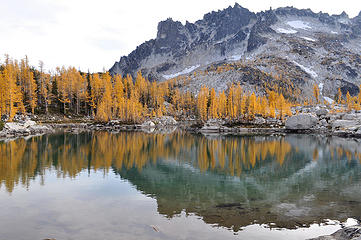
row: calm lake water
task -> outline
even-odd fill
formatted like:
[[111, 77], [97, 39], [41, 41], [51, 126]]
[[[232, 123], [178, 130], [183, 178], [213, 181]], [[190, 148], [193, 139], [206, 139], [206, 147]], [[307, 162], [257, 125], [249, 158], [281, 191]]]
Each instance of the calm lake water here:
[[179, 132], [168, 134], [86, 132], [78, 134], [57, 134], [0, 142], [0, 240], [34, 240], [47, 238], [83, 240], [102, 239], [293, 239], [303, 239], [332, 233], [346, 224], [353, 224], [356, 219], [361, 219], [361, 142], [349, 139], [318, 137], [303, 135], [290, 135], [283, 137], [260, 136], [246, 137], [207, 137]]

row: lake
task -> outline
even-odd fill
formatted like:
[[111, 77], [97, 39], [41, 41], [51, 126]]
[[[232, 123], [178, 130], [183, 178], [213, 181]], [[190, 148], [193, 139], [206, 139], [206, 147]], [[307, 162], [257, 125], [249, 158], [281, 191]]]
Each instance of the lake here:
[[33, 240], [49, 238], [82, 240], [105, 239], [303, 239], [332, 233], [344, 226], [350, 225], [361, 219], [361, 140], [303, 135], [269, 136], [205, 136], [179, 132], [168, 134], [150, 134], [138, 132], [109, 133], [105, 132], [84, 132], [78, 134], [62, 133], [4, 141], [0, 142], [0, 240]]

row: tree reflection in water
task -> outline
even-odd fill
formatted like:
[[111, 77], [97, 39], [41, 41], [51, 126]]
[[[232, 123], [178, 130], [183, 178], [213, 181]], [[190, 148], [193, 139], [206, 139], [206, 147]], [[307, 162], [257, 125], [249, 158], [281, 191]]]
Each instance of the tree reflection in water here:
[[31, 190], [31, 181], [37, 177], [42, 178], [42, 184], [46, 183], [46, 171], [56, 172], [58, 178], [75, 178], [82, 170], [101, 171], [106, 175], [110, 170], [131, 182], [139, 191], [156, 199], [158, 204], [158, 212], [168, 217], [172, 217], [184, 211], [202, 216], [205, 222], [231, 228], [235, 231], [254, 222], [271, 224], [276, 227], [293, 228], [322, 221], [329, 218], [343, 221], [349, 216], [361, 218], [361, 191], [359, 187], [361, 182], [361, 144], [351, 139], [327, 138], [293, 135], [284, 137], [260, 136], [236, 137], [207, 137], [179, 132], [171, 134], [148, 134], [136, 132], [126, 132], [114, 134], [105, 132], [88, 132], [79, 134], [57, 134], [34, 137], [27, 140], [19, 139], [0, 143], [0, 187], [5, 187], [10, 194], [18, 184]]

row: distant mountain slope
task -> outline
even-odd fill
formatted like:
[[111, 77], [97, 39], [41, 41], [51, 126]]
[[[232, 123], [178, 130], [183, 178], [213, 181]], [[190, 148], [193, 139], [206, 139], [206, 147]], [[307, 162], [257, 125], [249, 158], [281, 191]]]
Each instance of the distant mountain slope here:
[[[110, 70], [111, 74], [133, 75], [139, 70], [151, 80], [161, 81], [182, 76], [187, 76], [187, 82], [183, 84], [184, 90], [198, 91], [202, 85], [214, 87], [219, 91], [225, 89], [230, 82], [239, 82], [247, 88], [264, 87], [264, 79], [255, 77], [248, 72], [259, 72], [274, 82], [282, 78], [301, 89], [304, 96], [309, 95], [314, 84], [319, 85], [322, 95], [333, 97], [340, 87], [344, 94], [348, 91], [354, 95], [358, 93], [361, 73], [361, 13], [356, 17], [350, 19], [345, 12], [339, 15], [330, 15], [326, 13], [315, 13], [310, 10], [300, 10], [292, 7], [280, 8], [255, 14], [237, 4], [223, 10], [206, 14], [202, 20], [184, 24], [168, 19], [159, 23], [157, 37], [142, 44], [127, 56], [123, 56]], [[233, 64], [237, 61], [242, 68], [229, 68], [225, 71], [208, 72], [209, 69], [222, 65]]]

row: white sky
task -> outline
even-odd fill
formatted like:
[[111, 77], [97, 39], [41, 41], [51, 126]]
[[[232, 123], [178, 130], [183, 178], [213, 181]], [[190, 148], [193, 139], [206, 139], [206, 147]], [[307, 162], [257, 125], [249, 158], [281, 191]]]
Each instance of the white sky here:
[[299, 8], [310, 8], [315, 12], [323, 11], [332, 14], [339, 14], [344, 10], [352, 17], [357, 16], [361, 9], [361, 0], [236, 0], [129, 0], [12, 0], [0, 0], [0, 61], [3, 62], [5, 52], [14, 58], [19, 59], [28, 54], [31, 64], [37, 66], [39, 60], [44, 61], [46, 69], [53, 69], [57, 66], [74, 66], [84, 71], [102, 71], [103, 68], [108, 69], [123, 55], [127, 55], [140, 44], [156, 36], [158, 22], [170, 17], [183, 23], [187, 20], [193, 22], [202, 18], [205, 13], [225, 8], [237, 2], [242, 6], [256, 12], [282, 6], [293, 6]]

